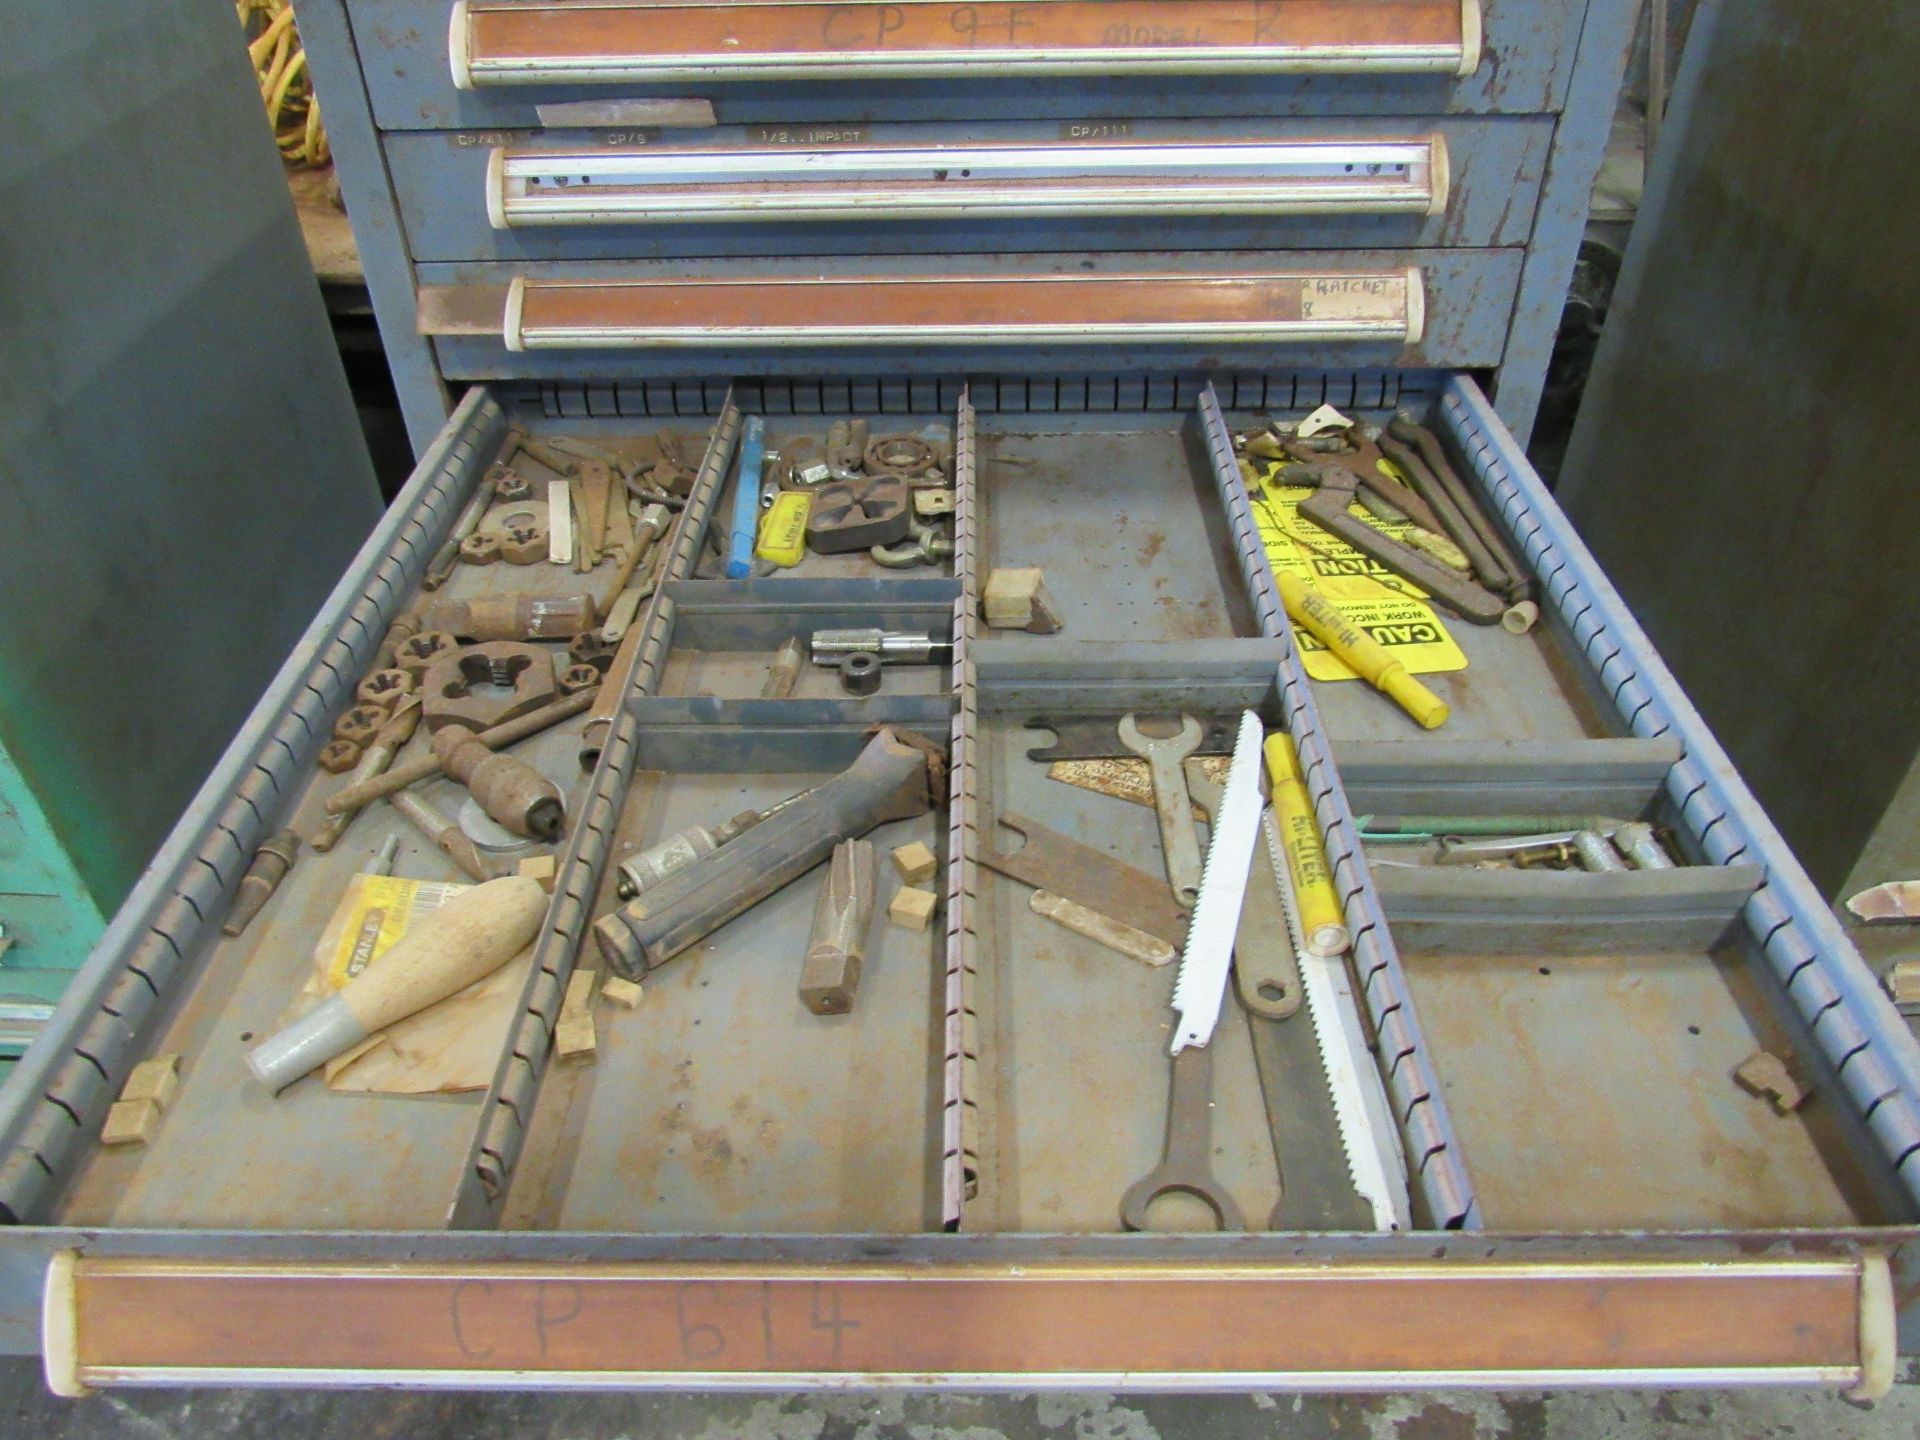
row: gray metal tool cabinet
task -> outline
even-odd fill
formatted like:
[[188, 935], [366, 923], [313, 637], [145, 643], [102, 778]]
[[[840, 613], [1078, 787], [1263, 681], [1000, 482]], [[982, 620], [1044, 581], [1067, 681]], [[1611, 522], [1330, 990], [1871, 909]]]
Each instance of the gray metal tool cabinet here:
[[[1794, 1383], [1876, 1390], [1890, 1382], [1898, 1313], [1913, 1322], [1920, 1076], [1915, 1044], [1519, 449], [1626, 37], [1629, 5], [1455, 0], [808, 6], [308, 0], [301, 11], [378, 300], [426, 444], [420, 466], [120, 915], [6, 1095], [0, 1130], [0, 1342], [45, 1353], [54, 1384], [849, 1385], [1232, 1387]], [[613, 447], [668, 429], [707, 437], [698, 480], [592, 770], [565, 728], [524, 750], [568, 790], [558, 886], [491, 1086], [482, 1098], [337, 1097], [310, 1080], [273, 1099], [245, 1075], [245, 1048], [281, 1011], [362, 842], [305, 859], [239, 940], [216, 932], [249, 855], [277, 827], [309, 827], [336, 782], [312, 764], [335, 716], [513, 424]], [[1160, 865], [1152, 812], [1047, 779], [1034, 717], [1248, 707], [1295, 736], [1353, 940], [1352, 965], [1411, 1182], [1413, 1229], [1377, 1234], [1351, 1192], [1307, 1026], [1228, 1013], [1215, 1040], [1214, 1163], [1254, 1233], [1119, 1233], [1118, 1197], [1161, 1153], [1168, 978], [1047, 926], [981, 858], [1011, 815], [1028, 815], [1149, 871]], [[1543, 623], [1526, 637], [1456, 625], [1470, 668], [1435, 680], [1454, 717], [1429, 735], [1362, 686], [1308, 682], [1256, 531], [1231, 432], [1329, 402], [1373, 420], [1407, 409], [1437, 429], [1542, 586]], [[939, 851], [942, 919], [927, 936], [881, 926], [854, 1014], [813, 1017], [793, 995], [814, 882], [794, 884], [655, 973], [588, 1066], [549, 1062], [558, 999], [611, 892], [615, 851], [791, 794], [844, 765], [878, 722], [943, 737], [951, 760], [945, 809], [876, 833]], [[744, 582], [698, 574], [747, 416], [764, 416], [775, 447], [848, 415], [938, 435], [954, 455], [956, 555], [936, 570], [893, 576], [838, 556]], [[1672, 872], [1431, 877], [1369, 860], [1353, 817], [1386, 808], [1496, 813], [1544, 806], [1660, 819], [1694, 863]], [[773, 649], [798, 627], [857, 621], [950, 629], [954, 658], [853, 700], [813, 673], [791, 699], [757, 698]], [[134, 1062], [181, 1053], [182, 1086], [144, 1148], [102, 1149], [100, 1117]], [[987, 631], [976, 617], [987, 572], [1039, 564], [1065, 621], [1056, 636]], [[1760, 1048], [1791, 1057], [1813, 1098], [1786, 1117], [1734, 1086], [1729, 1070]], [[957, 211], [897, 150], [966, 142], [980, 192]], [[1253, 161], [1267, 197], [1213, 217], [1243, 173], [1208, 147], [1238, 136], [1282, 147]], [[461, 569], [454, 595], [552, 583], [499, 564]], [[1398, 144], [1352, 172], [1297, 140]], [[401, 873], [446, 875], [437, 851], [403, 834]], [[1297, 1101], [1266, 1113], [1259, 1073], [1293, 1076]], [[480, 381], [440, 422], [440, 385]], [[658, 128], [711, 104], [713, 129]]]

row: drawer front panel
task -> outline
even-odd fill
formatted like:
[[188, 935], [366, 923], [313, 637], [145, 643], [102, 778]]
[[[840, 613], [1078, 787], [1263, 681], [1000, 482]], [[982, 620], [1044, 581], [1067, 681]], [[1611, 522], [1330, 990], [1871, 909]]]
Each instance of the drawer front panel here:
[[[1172, 355], [1204, 336], [1252, 369], [1273, 365], [1481, 367], [1497, 364], [1518, 279], [1520, 251], [1312, 252], [1210, 258], [1183, 270], [1120, 271], [1107, 256], [1078, 268], [1070, 258], [998, 272], [940, 272], [930, 261], [852, 277], [807, 280], [803, 267], [712, 265], [713, 295], [753, 300], [752, 282], [772, 280], [788, 300], [791, 323], [776, 333], [750, 305], [731, 336], [712, 329], [716, 312], [683, 306], [702, 297], [698, 282], [661, 265], [421, 266], [421, 329], [434, 338], [445, 373], [464, 378], [629, 378], [686, 369], [685, 348], [696, 348], [704, 373], [817, 373], [820, 361], [805, 346], [824, 345], [846, 373], [941, 366], [940, 355], [966, 355], [965, 366], [1000, 367], [1017, 355], [1013, 368], [1112, 369], [1116, 356]], [[679, 298], [679, 318], [645, 331], [638, 306], [650, 299]], [[509, 304], [516, 292], [524, 302], [517, 320], [521, 350], [508, 348]], [[1094, 303], [1122, 293], [1132, 308], [1116, 315]], [[928, 339], [929, 321], [946, 325], [944, 341]], [[1048, 297], [1046, 309], [1021, 308], [1035, 294]], [[594, 326], [605, 325], [604, 343], [590, 344]]]
[[1543, 117], [1429, 123], [1362, 119], [1273, 125], [1130, 123], [1081, 137], [1082, 126], [877, 127], [863, 141], [805, 149], [767, 145], [752, 128], [652, 133], [638, 147], [632, 131], [461, 132], [390, 135], [385, 147], [413, 257], [422, 262], [497, 259], [638, 259], [674, 256], [1030, 251], [1520, 245], [1528, 238], [1553, 127]]
[[902, 0], [860, 5], [812, 3], [657, 3], [653, 0], [605, 0], [595, 5], [457, 0], [448, 41], [454, 81], [463, 89], [542, 84], [629, 84], [657, 80], [937, 77], [1184, 73], [1471, 74], [1479, 62], [1480, 22], [1477, 0], [1378, 0], [1361, 7], [1341, 0], [1188, 0], [1176, 5], [1153, 0], [987, 0], [958, 7], [947, 0]]
[[214, 1383], [486, 1385], [512, 1374], [521, 1386], [604, 1384], [698, 1387], [812, 1384], [1119, 1385], [1129, 1388], [1351, 1388], [1432, 1384], [1705, 1383], [1736, 1380], [1883, 1388], [1890, 1369], [1891, 1288], [1879, 1257], [1736, 1259], [1721, 1263], [1416, 1261], [1359, 1265], [1254, 1260], [1235, 1265], [983, 1264], [901, 1268], [867, 1265], [400, 1264], [371, 1272], [351, 1265], [93, 1260], [67, 1253], [50, 1266], [48, 1376], [63, 1395], [100, 1385]]
[[[972, 120], [980, 115], [1098, 121], [1145, 116], [1547, 112], [1560, 108], [1586, 8], [1551, 0], [1386, 0], [1382, 3], [1304, 0], [1208, 5], [1217, 22], [1196, 38], [1182, 4], [1128, 4], [1126, 10], [1156, 15], [1122, 35], [1106, 4], [773, 6], [479, 5], [451, 12], [446, 0], [346, 0], [378, 123], [383, 130], [541, 125], [540, 106], [588, 100], [710, 100], [721, 123], [868, 122], [880, 114], [894, 120]], [[778, 32], [804, 12], [813, 35], [764, 40], [760, 78], [749, 78], [722, 34], [742, 11], [767, 15]], [[1061, 43], [1037, 44], [1028, 27], [1044, 15], [1066, 16]], [[674, 56], [711, 28], [707, 64]], [[456, 86], [455, 39], [474, 88]], [[934, 45], [942, 30], [962, 40], [964, 55]]]

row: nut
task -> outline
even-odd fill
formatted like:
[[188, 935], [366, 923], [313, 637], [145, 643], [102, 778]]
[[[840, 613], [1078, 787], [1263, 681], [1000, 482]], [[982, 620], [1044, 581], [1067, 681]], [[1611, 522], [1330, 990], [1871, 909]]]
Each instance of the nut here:
[[514, 502], [528, 499], [532, 492], [532, 485], [527, 477], [513, 472], [508, 472], [497, 481], [495, 488], [496, 499], [503, 502]]
[[917, 436], [902, 434], [872, 438], [867, 446], [864, 457], [864, 468], [868, 474], [897, 476], [902, 478], [940, 469], [939, 456], [932, 445]]
[[460, 648], [455, 637], [443, 631], [423, 631], [408, 638], [396, 647], [395, 664], [417, 682], [434, 662]]
[[595, 669], [598, 674], [603, 676], [610, 670], [613, 656], [617, 647], [606, 642], [598, 631], [587, 631], [577, 635], [568, 643], [567, 656], [574, 666], [586, 665]]
[[579, 663], [568, 666], [560, 675], [558, 683], [562, 693], [569, 695], [597, 687], [601, 682], [603, 670], [592, 663]]
[[509, 524], [500, 530], [498, 542], [500, 557], [510, 564], [529, 565], [547, 559], [549, 552], [549, 535], [545, 523], [529, 522], [521, 524]]
[[358, 750], [368, 745], [388, 719], [388, 712], [376, 705], [357, 705], [343, 714], [336, 722], [333, 731], [334, 739], [352, 745]]
[[459, 559], [466, 563], [476, 565], [490, 565], [502, 558], [499, 538], [491, 532], [477, 532], [464, 538], [459, 547]]
[[403, 698], [416, 690], [415, 678], [401, 669], [383, 669], [375, 671], [364, 678], [356, 690], [356, 700], [360, 705], [380, 708], [390, 716]]
[[357, 766], [363, 747], [344, 740], [335, 739], [323, 746], [318, 756], [318, 763], [321, 769], [334, 774], [345, 773]]

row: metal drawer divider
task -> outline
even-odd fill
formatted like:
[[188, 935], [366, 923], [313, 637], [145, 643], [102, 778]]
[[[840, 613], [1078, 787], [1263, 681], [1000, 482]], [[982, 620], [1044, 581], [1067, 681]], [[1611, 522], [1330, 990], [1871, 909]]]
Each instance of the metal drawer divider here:
[[1669, 773], [1664, 786], [1680, 819], [1706, 856], [1716, 864], [1757, 863], [1764, 868], [1764, 881], [1744, 906], [1744, 921], [1908, 1193], [1920, 1201], [1920, 1047], [1884, 996], [1805, 873], [1574, 528], [1546, 490], [1476, 384], [1456, 377], [1442, 391], [1439, 416], [1567, 624], [1632, 735], [1671, 736], [1682, 745], [1682, 757]]
[[[554, 898], [537, 940], [533, 964], [493, 1080], [478, 1114], [472, 1143], [446, 1218], [450, 1229], [487, 1229], [496, 1226], [528, 1130], [541, 1081], [549, 1062], [561, 1001], [592, 917], [592, 908], [607, 867], [629, 785], [640, 723], [624, 702], [608, 729], [581, 809], [571, 828], [554, 887]], [[732, 460], [740, 427], [740, 414], [729, 391], [684, 512], [673, 531], [672, 553], [642, 620], [644, 636], [625, 675], [610, 675], [605, 683], [621, 686], [624, 699], [650, 693], [658, 683], [672, 621], [668, 582], [690, 578], [699, 555], [713, 507]]]
[[139, 1037], [197, 967], [203, 947], [258, 846], [281, 822], [353, 686], [367, 669], [390, 620], [409, 597], [506, 433], [506, 413], [487, 391], [475, 388], [465, 399], [329, 596], [74, 980], [68, 996], [9, 1082], [14, 1096], [36, 1096], [0, 1121], [0, 1223], [24, 1223], [44, 1212], [82, 1148], [90, 1142], [138, 1055]]
[[975, 991], [977, 952], [973, 913], [977, 882], [977, 690], [972, 648], [978, 626], [977, 563], [979, 537], [976, 418], [969, 386], [958, 399], [955, 432], [955, 549], [952, 566], [961, 591], [954, 601], [952, 682], [955, 707], [950, 729], [948, 836], [946, 879], [945, 1005], [941, 1192], [943, 1225], [950, 1230], [960, 1228], [965, 1202], [976, 1194], [978, 1177], [977, 1026]]
[[1408, 1153], [1410, 1175], [1434, 1229], [1480, 1229], [1481, 1220], [1468, 1169], [1412, 1001], [1402, 963], [1390, 933], [1319, 714], [1256, 527], [1217, 394], [1210, 384], [1200, 398], [1200, 414], [1214, 474], [1234, 539], [1237, 558], [1263, 634], [1285, 645], [1277, 681], [1287, 726], [1294, 739], [1351, 932], [1353, 957], [1378, 1044], [1388, 1095]]

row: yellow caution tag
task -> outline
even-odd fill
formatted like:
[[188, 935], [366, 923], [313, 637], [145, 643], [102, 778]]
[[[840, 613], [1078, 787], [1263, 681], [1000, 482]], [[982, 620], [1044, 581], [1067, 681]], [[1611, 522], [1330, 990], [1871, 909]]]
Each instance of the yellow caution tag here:
[[328, 928], [325, 944], [325, 979], [330, 988], [338, 990], [394, 944], [413, 925], [470, 886], [399, 877], [362, 874], [353, 876]]
[[805, 552], [805, 534], [812, 498], [807, 492], [783, 491], [778, 494], [762, 518], [755, 550], [757, 556], [783, 567], [798, 565]]
[[[1243, 475], [1248, 479], [1256, 524], [1272, 567], [1292, 571], [1334, 605], [1352, 623], [1366, 631], [1411, 673], [1424, 674], [1460, 671], [1469, 661], [1426, 600], [1426, 592], [1298, 513], [1299, 503], [1313, 493], [1309, 488], [1277, 485], [1271, 481], [1278, 468], [1243, 461]], [[1309, 677], [1322, 681], [1354, 679], [1355, 673], [1300, 626], [1293, 632]], [[1390, 537], [1403, 540], [1411, 525], [1384, 523], [1355, 505], [1353, 510]], [[1388, 473], [1405, 481], [1388, 463]]]

